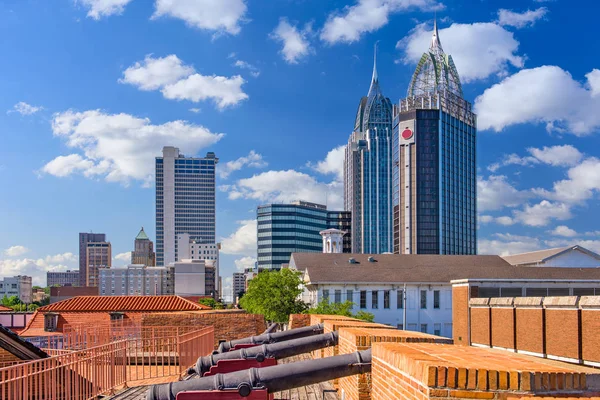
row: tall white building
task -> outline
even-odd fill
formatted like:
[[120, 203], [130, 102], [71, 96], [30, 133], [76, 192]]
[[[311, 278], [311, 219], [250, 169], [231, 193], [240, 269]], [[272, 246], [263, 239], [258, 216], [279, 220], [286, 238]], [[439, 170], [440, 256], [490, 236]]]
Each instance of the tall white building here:
[[179, 255], [175, 236], [185, 233], [189, 234], [191, 239], [201, 243], [215, 243], [215, 171], [218, 160], [213, 152], [208, 152], [205, 158], [186, 157], [180, 153], [178, 148], [172, 147], [163, 147], [163, 157], [156, 157], [156, 264], [161, 267], [182, 259]]
[[221, 290], [218, 277], [219, 277], [219, 252], [221, 245], [220, 243], [203, 243], [193, 239], [191, 237], [188, 233], [177, 234], [176, 248], [177, 248], [177, 261], [186, 260], [204, 260], [208, 262], [206, 263], [215, 267], [215, 279], [214, 286], [217, 292], [220, 294]]
[[168, 289], [169, 271], [166, 267], [149, 267], [139, 264], [131, 264], [126, 267], [116, 268], [103, 268], [99, 269], [99, 295], [104, 296], [141, 295], [161, 295], [170, 294]]
[[17, 275], [19, 276], [6, 277], [0, 281], [0, 298], [6, 297], [18, 296], [21, 302], [26, 303], [32, 303], [32, 277], [21, 275]]

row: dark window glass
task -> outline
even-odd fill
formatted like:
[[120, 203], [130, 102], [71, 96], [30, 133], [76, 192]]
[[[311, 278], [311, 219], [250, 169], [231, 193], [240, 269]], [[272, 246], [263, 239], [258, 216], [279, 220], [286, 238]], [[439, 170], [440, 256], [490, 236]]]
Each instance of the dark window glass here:
[[425, 290], [421, 290], [420, 295], [420, 308], [422, 309], [426, 309], [427, 307], [427, 291]]
[[501, 297], [521, 297], [522, 295], [522, 288], [501, 288]]
[[573, 288], [573, 295], [576, 296], [593, 296], [594, 294], [594, 288]]
[[548, 296], [569, 296], [569, 288], [548, 288]]
[[489, 298], [500, 297], [500, 289], [498, 288], [491, 288], [479, 287], [478, 292], [478, 297], [483, 298]]
[[434, 290], [434, 300], [433, 308], [435, 309], [439, 309], [440, 307], [440, 291], [438, 290]]
[[373, 292], [372, 290], [372, 307], [373, 309], [377, 309], [378, 307], [378, 291], [374, 290]]
[[397, 308], [400, 309], [404, 308], [404, 294], [403, 290], [398, 290], [397, 293]]
[[327, 301], [328, 303], [329, 299], [329, 290], [323, 290], [323, 300]]
[[341, 290], [335, 290], [334, 297], [334, 302], [337, 303], [341, 303]]
[[367, 292], [365, 291], [360, 291], [360, 308], [363, 309], [367, 308]]
[[347, 301], [349, 301], [353, 302], [353, 290], [348, 289], [346, 293], [346, 297]]
[[389, 309], [390, 307], [390, 292], [391, 291], [387, 290], [385, 291], [384, 292], [384, 309]]

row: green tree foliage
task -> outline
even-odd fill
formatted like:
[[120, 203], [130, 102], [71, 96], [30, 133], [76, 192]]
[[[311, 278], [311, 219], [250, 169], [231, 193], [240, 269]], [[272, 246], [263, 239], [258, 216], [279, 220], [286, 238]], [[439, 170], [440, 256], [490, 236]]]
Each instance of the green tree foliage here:
[[200, 304], [208, 306], [214, 309], [223, 309], [225, 308], [223, 304], [219, 302], [212, 298], [203, 298], [198, 301], [199, 305]]
[[260, 314], [264, 315], [267, 320], [280, 323], [287, 323], [290, 314], [299, 313], [304, 312], [307, 308], [306, 304], [297, 298], [302, 292], [302, 285], [301, 272], [284, 268], [279, 271], [262, 271], [249, 282], [247, 291], [240, 300], [240, 306], [250, 313]]
[[317, 306], [311, 308], [306, 312], [310, 314], [335, 315], [339, 315], [343, 316], [352, 317], [369, 322], [373, 322], [374, 318], [374, 314], [366, 312], [361, 310], [354, 314], [353, 315], [351, 311], [354, 304], [350, 300], [342, 303], [330, 303], [326, 298], [320, 301]]
[[369, 322], [373, 322], [374, 320], [374, 314], [364, 311], [360, 310], [354, 315], [355, 318]]

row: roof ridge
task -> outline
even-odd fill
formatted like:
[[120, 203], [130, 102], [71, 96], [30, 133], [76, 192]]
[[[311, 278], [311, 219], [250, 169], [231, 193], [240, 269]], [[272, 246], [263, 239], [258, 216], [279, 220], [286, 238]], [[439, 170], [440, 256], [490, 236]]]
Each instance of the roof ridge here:
[[556, 247], [545, 249], [531, 251], [527, 252], [512, 254], [504, 256], [501, 256], [502, 258], [522, 255], [536, 253], [554, 250], [565, 250], [565, 249], [577, 247], [579, 245], [569, 245], [571, 246]]

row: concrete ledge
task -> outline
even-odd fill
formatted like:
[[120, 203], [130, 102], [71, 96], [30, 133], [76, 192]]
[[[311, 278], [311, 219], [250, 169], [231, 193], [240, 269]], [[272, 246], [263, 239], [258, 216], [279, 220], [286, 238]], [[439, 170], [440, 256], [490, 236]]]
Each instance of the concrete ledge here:
[[581, 296], [579, 302], [579, 307], [585, 309], [595, 308], [600, 310], [600, 296]]
[[516, 297], [518, 298], [514, 298], [514, 306], [517, 307], [537, 307], [541, 308], [543, 304], [543, 297]]
[[489, 307], [490, 299], [491, 298], [471, 298], [470, 301], [470, 306], [475, 307]]
[[491, 298], [489, 304], [493, 307], [513, 307], [514, 301], [515, 298], [511, 297], [501, 297], [497, 298]]
[[578, 308], [579, 298], [578, 296], [562, 296], [558, 297], [545, 297], [543, 301], [543, 306], [546, 308]]

